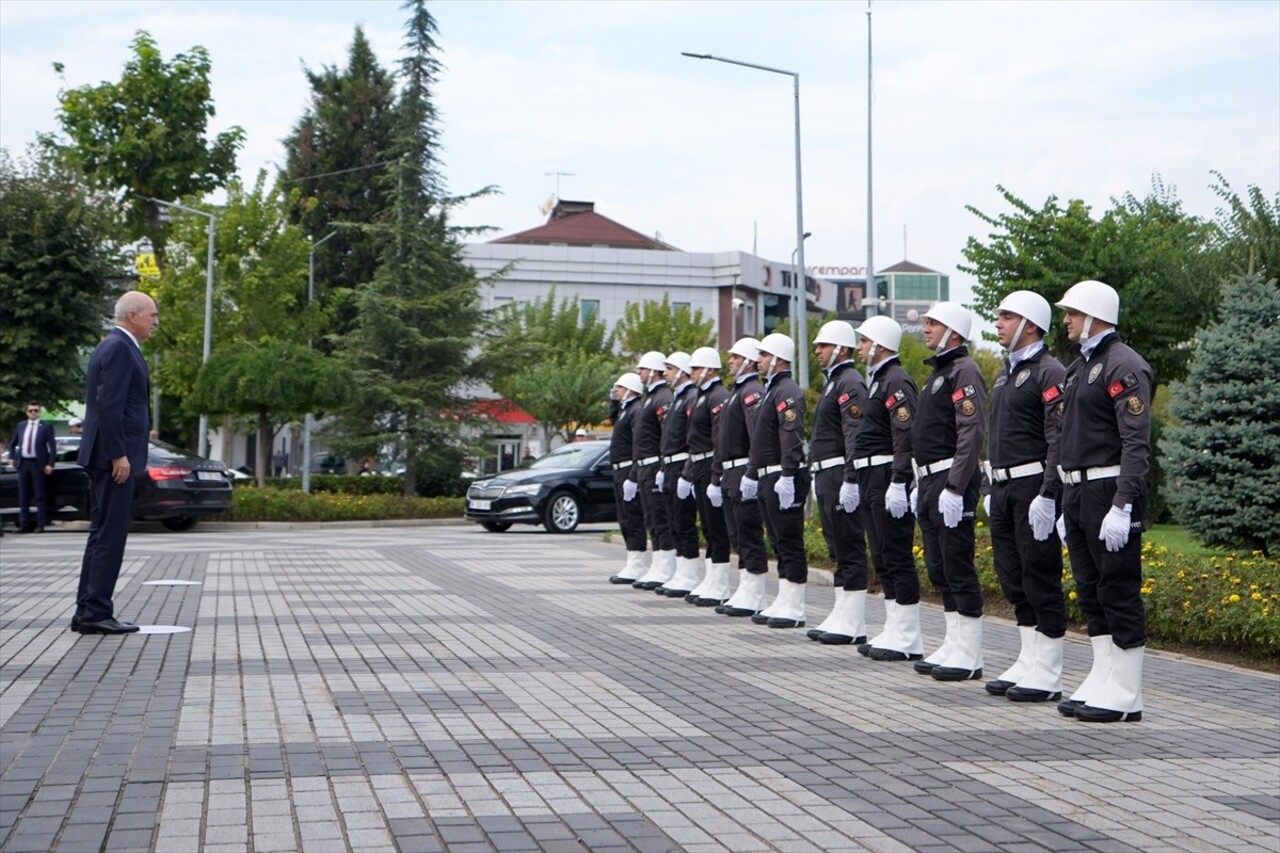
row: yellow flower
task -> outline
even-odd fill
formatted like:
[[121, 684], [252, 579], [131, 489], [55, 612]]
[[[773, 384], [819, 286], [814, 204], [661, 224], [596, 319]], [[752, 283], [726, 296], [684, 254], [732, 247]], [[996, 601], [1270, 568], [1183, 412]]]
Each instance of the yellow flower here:
[[1073, 590], [1068, 593], [1068, 599], [1072, 601], [1077, 600], [1077, 592]]
[[1153, 589], [1146, 587], [1140, 589], [1140, 595], [1150, 595]]
[[1232, 603], [1237, 603], [1241, 600], [1239, 594], [1233, 594], [1229, 596], [1229, 601]]
[[975, 527], [978, 528], [983, 528], [985, 525], [983, 521], [977, 521]]
[[1258, 592], [1253, 592], [1251, 596], [1252, 600], [1259, 601], [1263, 600], [1263, 596]]

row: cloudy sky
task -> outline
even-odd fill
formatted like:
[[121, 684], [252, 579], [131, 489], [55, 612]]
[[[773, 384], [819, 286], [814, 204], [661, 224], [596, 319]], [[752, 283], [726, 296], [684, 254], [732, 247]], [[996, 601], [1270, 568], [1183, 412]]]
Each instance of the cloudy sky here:
[[[503, 194], [474, 203], [460, 213], [460, 224], [495, 226], [495, 236], [532, 227], [544, 219], [538, 208], [559, 188], [563, 198], [595, 201], [601, 213], [688, 251], [753, 250], [775, 260], [787, 260], [795, 244], [792, 78], [680, 55], [682, 51], [711, 54], [800, 73], [806, 255], [809, 266], [864, 266], [867, 254], [867, 4], [863, 2], [732, 2], [444, 0], [433, 4], [445, 68], [438, 88], [447, 186], [456, 193], [496, 184]], [[1254, 183], [1273, 197], [1280, 185], [1280, 1], [1202, 2], [915, 2], [879, 0], [873, 4], [874, 262], [880, 269], [904, 258], [953, 275], [954, 296], [966, 300], [971, 280], [956, 270], [966, 238], [986, 231], [965, 206], [1002, 213], [999, 183], [1038, 207], [1049, 196], [1084, 199], [1098, 214], [1125, 191], [1145, 196], [1155, 175], [1176, 188], [1187, 212], [1213, 216], [1212, 169], [1222, 172], [1239, 191]], [[400, 56], [405, 15], [394, 0], [95, 2], [0, 0], [0, 144], [17, 154], [38, 132], [54, 130], [58, 89], [118, 79], [136, 29], [152, 32], [166, 56], [203, 44], [212, 55], [217, 130], [236, 123], [248, 132], [239, 167], [248, 178], [283, 161], [281, 142], [308, 102], [302, 66], [343, 65], [354, 27], [361, 24], [386, 67]], [[53, 61], [65, 63], [65, 80], [53, 72]]]

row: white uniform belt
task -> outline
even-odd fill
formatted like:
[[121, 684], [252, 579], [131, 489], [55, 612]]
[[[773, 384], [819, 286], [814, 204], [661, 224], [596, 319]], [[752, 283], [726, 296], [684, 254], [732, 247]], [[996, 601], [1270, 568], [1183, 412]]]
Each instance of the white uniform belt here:
[[660, 461], [662, 457], [658, 456], [649, 457], [643, 458], [637, 461], [636, 464], [643, 466], [649, 465]]
[[663, 457], [663, 463], [666, 465], [672, 464], [676, 462], [687, 460], [689, 456], [688, 452], [683, 452]]
[[631, 461], [625, 461], [621, 462], [617, 462], [612, 465], [613, 470], [622, 470], [629, 467], [634, 463]]
[[872, 456], [855, 459], [853, 465], [856, 470], [860, 470], [869, 467], [878, 466], [891, 463], [894, 457], [891, 455], [876, 455]]
[[1031, 476], [1042, 473], [1045, 469], [1044, 463], [1039, 461], [1016, 466], [1001, 468], [992, 467], [989, 463], [983, 463], [991, 482], [1002, 482]]
[[760, 477], [768, 476], [768, 475], [782, 471], [782, 465], [777, 465], [765, 466], [758, 471]]
[[722, 470], [729, 470], [746, 465], [749, 461], [748, 457], [743, 457], [726, 461], [722, 466]]
[[704, 452], [690, 454], [689, 459], [693, 462], [698, 462], [713, 456], [714, 451], [708, 451]]
[[1075, 485], [1085, 482], [1102, 479], [1117, 478], [1121, 472], [1121, 465], [1112, 465], [1110, 466], [1101, 466], [1078, 470], [1065, 470], [1059, 467], [1059, 472], [1064, 483]]
[[817, 462], [811, 463], [810, 470], [814, 473], [844, 464], [844, 457], [833, 457]]
[[948, 470], [951, 468], [954, 462], [954, 457], [923, 465], [916, 465], [915, 468], [917, 479], [921, 479], [932, 474]]

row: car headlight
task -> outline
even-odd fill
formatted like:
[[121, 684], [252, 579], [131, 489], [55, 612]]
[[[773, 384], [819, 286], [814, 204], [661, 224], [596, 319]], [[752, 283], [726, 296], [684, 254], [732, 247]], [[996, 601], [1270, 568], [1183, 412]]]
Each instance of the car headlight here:
[[503, 493], [503, 497], [512, 496], [533, 496], [539, 493], [542, 488], [542, 484], [536, 483], [527, 483], [508, 486]]

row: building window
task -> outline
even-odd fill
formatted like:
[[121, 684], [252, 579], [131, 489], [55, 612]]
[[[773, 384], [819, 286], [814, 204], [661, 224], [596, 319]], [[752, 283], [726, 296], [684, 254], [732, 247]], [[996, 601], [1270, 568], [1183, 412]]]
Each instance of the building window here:
[[894, 274], [893, 279], [893, 287], [892, 296], [895, 301], [926, 301], [933, 302], [939, 300], [939, 276], [931, 274]]
[[673, 302], [671, 305], [671, 310], [675, 312], [681, 309], [692, 313], [691, 304], [690, 302]]
[[949, 276], [941, 276], [940, 281], [941, 281], [940, 290], [940, 298], [943, 302], [949, 300]]
[[600, 304], [600, 300], [580, 300], [580, 324], [585, 325], [599, 316]]
[[506, 305], [513, 303], [513, 297], [507, 296], [502, 296], [494, 295], [492, 298], [492, 309], [499, 309]]

